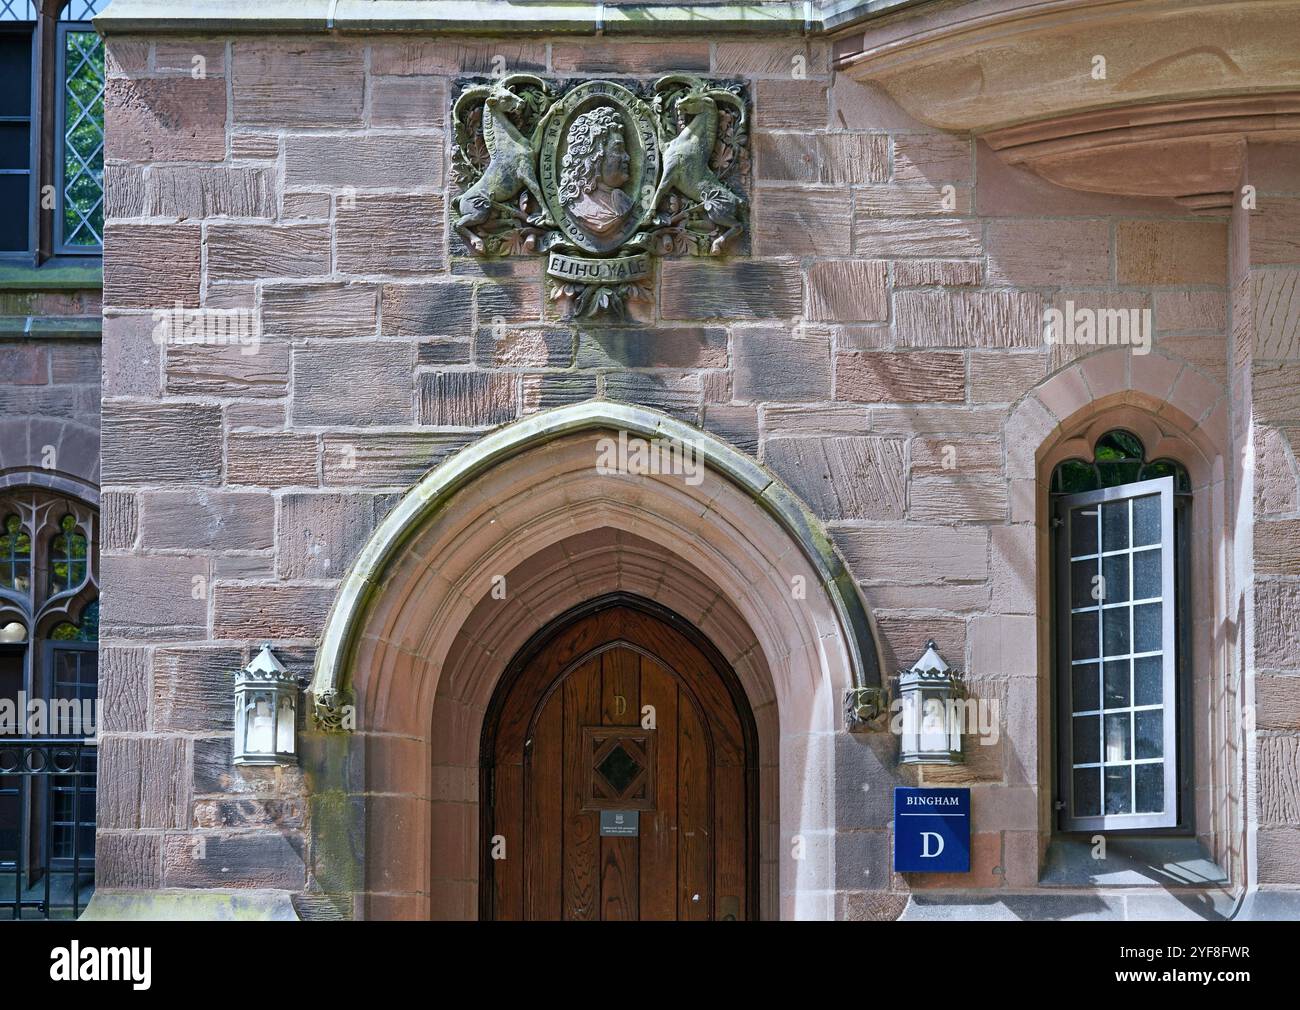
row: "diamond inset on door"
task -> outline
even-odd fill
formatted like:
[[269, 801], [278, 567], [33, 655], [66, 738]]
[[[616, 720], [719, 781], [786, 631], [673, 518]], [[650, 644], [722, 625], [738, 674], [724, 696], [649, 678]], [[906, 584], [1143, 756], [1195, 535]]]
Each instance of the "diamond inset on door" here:
[[584, 728], [585, 751], [589, 755], [585, 809], [653, 809], [655, 794], [654, 783], [653, 732], [636, 728], [603, 726]]
[[616, 794], [620, 795], [626, 791], [642, 768], [641, 764], [620, 745], [616, 744], [605, 759], [600, 763], [597, 770], [612, 788]]

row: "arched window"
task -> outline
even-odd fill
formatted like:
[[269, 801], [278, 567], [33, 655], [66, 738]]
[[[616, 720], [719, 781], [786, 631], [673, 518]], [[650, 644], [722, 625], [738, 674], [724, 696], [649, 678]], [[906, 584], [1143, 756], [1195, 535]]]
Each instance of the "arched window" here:
[[[98, 685], [97, 671], [98, 605], [97, 512], [85, 503], [42, 489], [0, 493], [0, 706], [0, 791], [0, 917], [48, 917], [68, 908], [74, 915], [87, 903], [94, 872], [95, 794], [96, 751], [88, 739], [96, 734]], [[24, 767], [35, 760], [37, 773], [17, 774], [20, 756]]]
[[1055, 558], [1057, 676], [1058, 805], [1062, 830], [1173, 828], [1182, 825], [1187, 769], [1179, 754], [1187, 737], [1180, 717], [1179, 632], [1188, 600], [1180, 579], [1187, 566], [1179, 561], [1190, 483], [1186, 469], [1174, 460], [1148, 461], [1140, 438], [1125, 430], [1112, 430], [1096, 441], [1092, 460], [1072, 459], [1058, 464], [1051, 477]]

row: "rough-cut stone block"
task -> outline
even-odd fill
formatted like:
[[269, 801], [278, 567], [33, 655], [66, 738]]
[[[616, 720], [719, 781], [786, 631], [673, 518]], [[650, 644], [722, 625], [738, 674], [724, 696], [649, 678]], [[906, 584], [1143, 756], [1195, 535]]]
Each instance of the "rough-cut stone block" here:
[[848, 261], [820, 260], [809, 266], [807, 276], [807, 315], [809, 319], [828, 321], [872, 320], [888, 320], [887, 271], [885, 262], [877, 260], [858, 260]]
[[107, 77], [121, 77], [147, 74], [150, 43], [145, 39], [134, 39], [116, 38], [112, 40], [105, 40], [105, 71]]
[[408, 488], [415, 483], [431, 468], [471, 440], [471, 436], [430, 433], [395, 433], [373, 434], [358, 433], [354, 434], [326, 436], [323, 442], [324, 482], [326, 486], [389, 487]]
[[1282, 828], [1269, 828], [1259, 830], [1257, 835], [1258, 877], [1260, 883], [1266, 885], [1283, 885], [1293, 888], [1300, 884], [1300, 831], [1293, 824]]
[[376, 331], [379, 297], [379, 290], [375, 285], [326, 283], [322, 284], [281, 284], [265, 286], [262, 297], [262, 320], [264, 332], [269, 336], [283, 336], [295, 338], [328, 337], [351, 337], [373, 335]]
[[231, 732], [233, 727], [233, 708], [230, 695], [234, 674], [246, 661], [243, 648], [223, 647], [219, 648], [170, 648], [156, 650], [153, 663], [153, 720], [155, 729], [165, 731], [200, 732]]
[[443, 200], [438, 195], [358, 195], [351, 206], [341, 206], [336, 212], [335, 234], [337, 266], [341, 272], [359, 274], [412, 274], [437, 272], [445, 266], [445, 249], [442, 230]]
[[1255, 588], [1256, 619], [1255, 658], [1258, 666], [1265, 669], [1283, 670], [1300, 668], [1300, 583], [1268, 579], [1257, 581]]
[[1037, 347], [1041, 345], [1044, 321], [1042, 297], [1038, 293], [1000, 290], [988, 291], [918, 291], [897, 292], [894, 299], [896, 341], [901, 346], [930, 347]]
[[322, 579], [343, 577], [394, 500], [391, 496], [375, 496], [360, 494], [294, 494], [282, 497], [278, 526], [280, 544], [276, 570], [282, 579]]
[[477, 295], [480, 321], [485, 325], [499, 325], [523, 321], [536, 321], [541, 317], [543, 304], [542, 285], [536, 277], [525, 276], [495, 279], [479, 284]]
[[1300, 823], [1300, 737], [1293, 735], [1270, 735], [1258, 738], [1259, 797], [1260, 801], [1260, 822], [1264, 824], [1293, 825]]
[[232, 765], [232, 741], [230, 735], [213, 738], [196, 738], [193, 742], [193, 794], [197, 796], [227, 794], [268, 794], [276, 791], [277, 769], [245, 766], [237, 767]]
[[[1288, 421], [1300, 416], [1300, 363], [1264, 363], [1254, 365], [1252, 372], [1252, 393], [1255, 410], [1255, 420], [1260, 423], [1274, 423]], [[1212, 385], [1202, 380], [1206, 388], [1200, 402], [1200, 408], [1202, 412], [1214, 402], [1215, 395], [1211, 395]], [[1200, 416], [1189, 409], [1192, 416]]]
[[337, 425], [360, 426], [410, 423], [413, 415], [415, 346], [407, 343], [378, 342], [319, 345], [295, 349], [293, 355], [293, 389], [291, 411], [294, 425]]
[[968, 186], [933, 186], [916, 183], [901, 185], [891, 184], [855, 187], [854, 193], [854, 212], [861, 217], [896, 217], [970, 214], [972, 205], [972, 192]]
[[468, 336], [472, 327], [473, 303], [473, 285], [461, 283], [438, 283], [434, 284], [387, 284], [383, 286], [380, 300], [382, 317], [382, 334], [386, 336]]
[[1259, 201], [1259, 209], [1250, 216], [1249, 258], [1253, 267], [1271, 265], [1294, 265], [1300, 262], [1300, 198], [1294, 197], [1268, 196]]
[[1255, 355], [1263, 359], [1300, 359], [1300, 270], [1252, 270], [1255, 340]]
[[220, 407], [187, 403], [105, 404], [102, 426], [102, 448], [104, 481], [111, 484], [150, 483], [216, 483], [220, 480], [222, 465]]
[[165, 349], [165, 392], [176, 394], [279, 398], [287, 392], [289, 373], [289, 348], [286, 343], [275, 341], [262, 341], [255, 345], [219, 344], [170, 344]]
[[[473, 343], [473, 361], [481, 367], [538, 367], [567, 368], [575, 362], [574, 331], [566, 327], [524, 326], [520, 327], [487, 326], [479, 328]], [[617, 362], [613, 355], [623, 351], [624, 331], [620, 330], [611, 339], [614, 346], [606, 347], [603, 331], [583, 332], [578, 339], [584, 342], [583, 352], [584, 368], [594, 363], [609, 367]], [[431, 346], [423, 343], [420, 348], [420, 362], [436, 364], [468, 363], [469, 359], [453, 360], [451, 348], [440, 354], [441, 360], [436, 360]], [[725, 359], [726, 331], [716, 331], [720, 336], [722, 354]], [[665, 366], [688, 365], [691, 361], [660, 361]], [[656, 334], [677, 334], [677, 330], [660, 330]], [[696, 349], [702, 356], [705, 352], [705, 341]], [[687, 348], [677, 347], [684, 357], [689, 353]], [[468, 344], [458, 345], [467, 348]]]
[[144, 738], [107, 735], [100, 742], [96, 820], [101, 828], [167, 828], [184, 826], [188, 819], [188, 765], [185, 740], [177, 737]]
[[475, 75], [546, 71], [547, 67], [547, 47], [544, 42], [498, 39], [489, 41], [455, 40], [438, 40], [407, 37], [393, 41], [377, 41], [372, 45], [370, 69], [373, 75], [454, 75], [462, 73]]
[[154, 164], [164, 162], [217, 162], [225, 159], [226, 85], [223, 78], [192, 79], [187, 77], [165, 79], [111, 78], [106, 82], [104, 97], [105, 133], [105, 155], [107, 160]]
[[605, 395], [610, 399], [652, 407], [696, 424], [701, 398], [698, 373], [625, 372], [608, 374], [605, 378]]
[[50, 349], [33, 344], [27, 343], [18, 345], [6, 344], [3, 355], [0, 355], [0, 383], [11, 385], [47, 385], [50, 380]]
[[1021, 286], [1105, 285], [1110, 277], [1110, 221], [1015, 220], [989, 221], [986, 233], [989, 279], [990, 283]]
[[1259, 729], [1281, 731], [1300, 731], [1300, 677], [1293, 675], [1270, 675], [1260, 674], [1256, 680], [1256, 724]]
[[152, 640], [205, 637], [210, 579], [209, 563], [206, 558], [185, 555], [133, 556], [104, 557], [102, 564], [102, 633], [105, 638], [129, 638]]
[[[364, 47], [354, 43], [265, 41], [254, 38], [233, 43], [232, 108], [234, 122], [243, 125], [260, 125], [280, 127], [310, 127], [360, 125], [363, 109], [364, 78]], [[224, 109], [224, 81], [220, 81], [222, 96]]]
[[904, 451], [905, 443], [900, 439], [869, 437], [837, 437], [833, 438], [770, 438], [765, 445], [765, 460], [820, 517], [827, 520], [856, 519], [890, 520], [903, 518], [906, 501]]
[[914, 438], [910, 443], [911, 477], [940, 477], [951, 478], [982, 477], [1002, 474], [1002, 444], [1000, 439], [987, 437], [944, 437], [927, 435]]
[[288, 135], [285, 139], [285, 159], [284, 178], [286, 187], [379, 189], [437, 188], [442, 185], [443, 142], [441, 133], [418, 133], [407, 131], [396, 134], [377, 134], [366, 136], [340, 135]]
[[829, 339], [810, 336], [800, 338], [798, 332], [780, 328], [750, 328], [735, 330], [735, 370], [733, 378], [733, 397], [741, 402], [826, 400], [831, 396], [831, 353]]
[[886, 257], [926, 257], [949, 258], [978, 257], [983, 254], [980, 222], [964, 219], [936, 218], [885, 218], [857, 214], [854, 223], [853, 234], [854, 250], [858, 255]]
[[419, 382], [418, 423], [436, 426], [461, 426], [474, 427], [491, 426], [508, 422], [516, 416], [517, 381], [514, 375], [486, 372], [453, 371], [422, 375]]
[[1212, 331], [1221, 338], [1228, 325], [1228, 308], [1226, 291], [1161, 291], [1154, 294], [1154, 320], [1157, 333], [1188, 331]]
[[226, 465], [227, 483], [234, 485], [253, 485], [267, 487], [314, 485], [318, 484], [318, 453], [316, 436], [274, 432], [244, 432], [232, 431], [227, 435], [226, 450]]
[[1117, 281], [1122, 285], [1193, 284], [1225, 284], [1227, 280], [1227, 225], [1220, 221], [1120, 221], [1116, 227]]
[[101, 526], [100, 524], [101, 547], [108, 550], [129, 549], [134, 546], [138, 530], [138, 498], [133, 494], [121, 492], [105, 492], [101, 495], [100, 508]]
[[1006, 482], [1002, 480], [967, 481], [926, 479], [912, 481], [909, 488], [909, 519], [918, 522], [942, 522], [965, 523], [1005, 521], [1008, 507]]
[[834, 538], [856, 579], [867, 584], [934, 585], [950, 582], [981, 582], [988, 576], [988, 534], [982, 529], [944, 526], [924, 527], [881, 526], [868, 528], [839, 528], [834, 531]]
[[972, 181], [973, 156], [969, 139], [943, 134], [900, 134], [893, 137], [893, 180], [899, 183], [967, 183]]
[[687, 260], [669, 260], [662, 265], [660, 285], [660, 303], [663, 316], [670, 319], [791, 319], [800, 315], [802, 295], [798, 265], [792, 261], [729, 263], [722, 264]]
[[1010, 353], [997, 351], [985, 353], [971, 353], [970, 358], [970, 394], [972, 403], [1013, 403], [1026, 392], [1043, 380], [1045, 374], [1046, 360], [1040, 352]]
[[149, 728], [150, 660], [149, 649], [102, 645], [99, 649], [99, 662], [100, 732], [107, 733], [144, 731]]
[[280, 830], [301, 828], [304, 824], [303, 803], [300, 799], [268, 800], [243, 798], [226, 800], [199, 800], [194, 803], [194, 826], [200, 828], [255, 828]]
[[847, 255], [850, 251], [852, 219], [852, 199], [847, 189], [818, 189], [802, 188], [797, 190], [777, 189], [762, 189], [757, 193], [754, 229], [755, 250], [764, 255]]
[[274, 169], [261, 167], [204, 167], [156, 165], [152, 167], [147, 184], [145, 213], [149, 216], [187, 218], [234, 217], [272, 218], [276, 212]]
[[708, 41], [682, 41], [630, 42], [595, 40], [584, 40], [579, 42], [557, 42], [552, 44], [552, 69], [559, 73], [612, 74], [641, 74], [673, 71], [685, 73], [707, 71], [711, 65]]
[[1300, 519], [1287, 519], [1270, 521], [1257, 520], [1254, 530], [1254, 547], [1256, 571], [1261, 574], [1286, 575], [1300, 575]]
[[280, 219], [284, 220], [305, 219], [328, 220], [332, 214], [333, 198], [329, 193], [307, 192], [292, 192], [284, 194], [281, 203]]
[[212, 224], [207, 229], [207, 271], [210, 280], [254, 280], [273, 277], [294, 277], [325, 275], [330, 273], [330, 228], [327, 224], [255, 225], [231, 224]]
[[603, 367], [645, 368], [649, 367], [692, 368], [725, 367], [727, 363], [727, 334], [725, 329], [714, 327], [620, 328], [583, 330], [578, 333], [577, 363], [580, 368]]
[[721, 76], [765, 77], [791, 78], [796, 72], [812, 76], [823, 76], [829, 74], [829, 47], [823, 43], [781, 39], [770, 43], [761, 43], [752, 38], [741, 42], [718, 42], [714, 45], [712, 73]]
[[226, 836], [212, 833], [168, 834], [164, 837], [162, 884], [170, 888], [271, 888], [294, 890], [304, 888], [306, 876], [302, 836], [286, 830], [260, 833], [245, 833]]
[[704, 429], [716, 435], [749, 455], [757, 457], [759, 448], [759, 433], [758, 412], [756, 408], [751, 406], [713, 403], [706, 403], [704, 407], [703, 424]]
[[101, 353], [99, 343], [82, 343], [69, 341], [52, 344], [48, 349], [50, 381], [55, 384], [99, 384], [101, 373]]
[[314, 585], [306, 586], [282, 584], [251, 586], [218, 583], [213, 592], [214, 621], [213, 630], [215, 639], [315, 639], [320, 635], [335, 594], [331, 587]]
[[275, 500], [265, 493], [188, 490], [147, 492], [141, 495], [141, 547], [148, 549], [263, 550], [274, 546]]
[[377, 127], [419, 127], [442, 126], [446, 113], [446, 86], [443, 79], [434, 77], [372, 77], [371, 124]]
[[161, 881], [161, 836], [130, 832], [102, 831], [97, 835], [95, 849], [95, 882], [100, 888], [157, 888]]
[[530, 413], [593, 398], [596, 394], [596, 378], [595, 374], [573, 373], [551, 373], [523, 376], [522, 395], [524, 413]]
[[829, 118], [828, 87], [825, 81], [787, 79], [756, 82], [755, 88], [756, 121], [759, 129], [822, 129], [827, 125]]
[[893, 264], [893, 279], [895, 288], [939, 286], [976, 286], [983, 283], [983, 263], [976, 260], [899, 260]]
[[965, 368], [963, 355], [959, 353], [925, 352], [919, 353], [885, 352], [837, 353], [835, 365], [835, 399], [890, 403], [963, 402], [965, 398]]
[[157, 310], [171, 310], [178, 302], [185, 307], [196, 307], [199, 303], [201, 245], [201, 230], [197, 225], [106, 225], [104, 236], [104, 305], [126, 308], [136, 307]]
[[109, 165], [104, 167], [104, 216], [109, 220], [146, 216], [146, 188], [143, 168], [135, 165]]
[[[432, 338], [419, 343], [417, 349], [417, 364], [421, 366], [435, 366], [468, 365], [474, 361], [473, 348], [469, 340], [457, 338]], [[499, 344], [489, 336], [485, 338], [484, 333], [491, 333], [491, 330], [480, 330], [479, 340]], [[488, 355], [479, 364], [488, 364], [491, 359], [491, 349], [489, 346], [484, 353]]]

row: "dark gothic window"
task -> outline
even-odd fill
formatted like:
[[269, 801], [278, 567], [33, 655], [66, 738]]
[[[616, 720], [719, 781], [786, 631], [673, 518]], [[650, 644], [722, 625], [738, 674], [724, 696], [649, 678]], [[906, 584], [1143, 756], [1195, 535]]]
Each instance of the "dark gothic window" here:
[[85, 504], [51, 492], [28, 490], [0, 494], [0, 918], [39, 918], [76, 915], [89, 899], [94, 877], [95, 790], [98, 677], [97, 513]]
[[107, 0], [0, 0], [0, 256], [39, 261], [54, 255], [101, 254], [103, 233], [104, 45], [89, 21], [107, 5]]
[[1170, 460], [1146, 461], [1142, 441], [1127, 431], [1106, 432], [1097, 442], [1093, 459], [1062, 461], [1052, 475], [1056, 607], [1058, 808], [1062, 830], [1173, 828], [1181, 824], [1185, 764], [1179, 757], [1186, 736], [1180, 715], [1179, 630], [1185, 623], [1186, 593], [1180, 582], [1185, 566], [1180, 560], [1190, 479], [1182, 465]]

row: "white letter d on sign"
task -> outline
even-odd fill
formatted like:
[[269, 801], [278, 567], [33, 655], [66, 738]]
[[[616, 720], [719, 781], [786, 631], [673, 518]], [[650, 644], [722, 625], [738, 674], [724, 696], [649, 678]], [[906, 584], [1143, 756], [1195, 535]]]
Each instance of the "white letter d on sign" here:
[[[938, 856], [942, 853], [944, 846], [944, 840], [941, 834], [933, 832], [921, 832], [922, 847], [921, 858], [933, 858]], [[937, 843], [937, 849], [934, 851], [930, 851], [930, 839], [934, 839]]]

